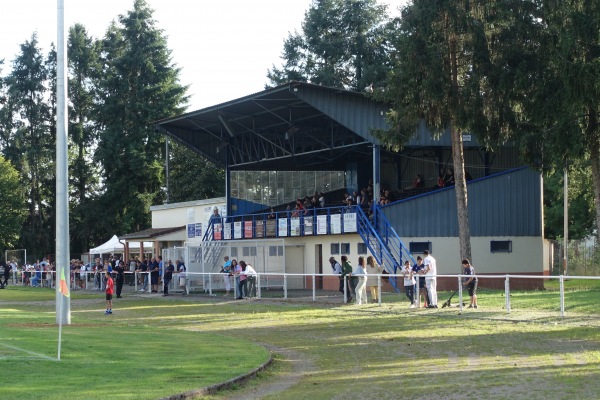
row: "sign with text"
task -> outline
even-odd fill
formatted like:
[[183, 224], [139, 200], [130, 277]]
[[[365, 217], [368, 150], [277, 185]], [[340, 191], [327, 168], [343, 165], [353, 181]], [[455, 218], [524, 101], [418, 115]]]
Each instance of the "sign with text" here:
[[234, 223], [234, 239], [241, 239], [242, 237], [242, 223], [241, 221], [237, 221], [235, 222]]
[[276, 220], [270, 219], [272, 220], [267, 220], [266, 225], [266, 236], [269, 237], [276, 237], [277, 228], [277, 224]]
[[196, 223], [195, 226], [195, 236], [198, 237], [202, 237], [202, 223]]
[[314, 234], [313, 229], [314, 231], [314, 217], [312, 216], [306, 216], [308, 217], [304, 217], [304, 235], [312, 235]]
[[352, 213], [348, 212], [344, 214], [344, 233], [358, 232], [357, 231], [357, 222], [356, 213]]
[[190, 239], [195, 238], [196, 234], [195, 233], [195, 224], [188, 224], [187, 227], [187, 238]]
[[300, 218], [296, 217], [294, 217], [290, 219], [290, 236], [300, 236]]
[[283, 237], [287, 236], [288, 222], [286, 218], [282, 218], [278, 220], [278, 235], [279, 237]]
[[317, 218], [317, 235], [323, 235], [327, 234], [327, 215], [318, 215]]
[[232, 236], [231, 223], [226, 223], [225, 222], [223, 232], [225, 241], [226, 240], [231, 240], [232, 238]]
[[253, 222], [251, 221], [244, 221], [244, 238], [252, 238], [253, 236]]
[[213, 224], [213, 234], [214, 240], [221, 240], [223, 239], [222, 232], [222, 224], [218, 223], [217, 224]]
[[341, 234], [341, 215], [339, 214], [333, 214], [331, 215], [330, 216], [330, 228], [331, 234]]
[[262, 220], [257, 220], [255, 226], [255, 237], [257, 238], [261, 238], [265, 237], [265, 228], [264, 221]]

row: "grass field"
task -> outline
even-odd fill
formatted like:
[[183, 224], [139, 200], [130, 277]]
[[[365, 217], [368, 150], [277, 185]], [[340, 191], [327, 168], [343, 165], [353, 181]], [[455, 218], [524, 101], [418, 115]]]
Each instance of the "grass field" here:
[[[219, 393], [211, 398], [326, 399], [395, 399], [399, 397], [417, 399], [541, 399], [598, 398], [600, 391], [600, 313], [597, 309], [600, 298], [600, 280], [565, 283], [566, 318], [560, 318], [558, 286], [547, 285], [548, 290], [511, 293], [511, 314], [504, 310], [504, 292], [480, 289], [478, 310], [464, 310], [460, 316], [456, 307], [434, 310], [410, 310], [403, 294], [384, 294], [383, 305], [342, 305], [337, 295], [314, 303], [305, 298], [238, 301], [200, 295], [163, 298], [159, 296], [132, 295], [115, 303], [113, 316], [103, 316], [104, 303], [100, 294], [73, 293], [71, 301], [72, 325], [63, 327], [62, 361], [56, 361], [58, 330], [55, 324], [54, 292], [47, 289], [13, 287], [0, 291], [0, 365], [3, 375], [0, 398], [15, 399], [155, 399], [224, 381], [253, 369], [270, 359], [268, 347], [274, 350], [276, 360], [273, 366], [246, 385]], [[450, 293], [439, 293], [440, 305]]]

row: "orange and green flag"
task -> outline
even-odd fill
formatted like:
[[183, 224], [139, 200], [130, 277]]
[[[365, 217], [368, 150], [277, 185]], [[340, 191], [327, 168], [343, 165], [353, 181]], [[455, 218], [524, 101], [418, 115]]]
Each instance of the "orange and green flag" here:
[[61, 277], [59, 285], [59, 290], [64, 296], [69, 297], [70, 295], [69, 290], [69, 286], [66, 280], [65, 275], [65, 268], [61, 268]]

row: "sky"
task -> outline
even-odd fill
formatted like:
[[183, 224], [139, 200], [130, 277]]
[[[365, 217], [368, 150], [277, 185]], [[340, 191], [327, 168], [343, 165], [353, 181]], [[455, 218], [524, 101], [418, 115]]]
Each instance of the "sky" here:
[[[155, 26], [162, 30], [167, 37], [167, 46], [172, 52], [172, 62], [181, 69], [180, 84], [189, 85], [190, 104], [188, 111], [196, 110], [262, 91], [267, 81], [267, 70], [273, 66], [280, 66], [283, 43], [289, 32], [300, 31], [305, 12], [311, 4], [312, 0], [145, 0], [154, 11]], [[20, 45], [29, 40], [35, 31], [38, 35], [38, 43], [44, 54], [49, 51], [51, 43], [56, 43], [57, 31], [57, 0], [25, 0], [11, 1], [3, 0], [0, 16], [0, 59], [6, 60], [1, 72], [3, 76], [10, 70], [10, 63], [20, 51]], [[66, 30], [77, 22], [83, 24], [93, 38], [102, 38], [112, 20], [118, 21], [118, 16], [132, 9], [134, 0], [64, 0]], [[397, 15], [399, 6], [407, 0], [377, 0], [383, 4], [387, 4], [390, 14]]]

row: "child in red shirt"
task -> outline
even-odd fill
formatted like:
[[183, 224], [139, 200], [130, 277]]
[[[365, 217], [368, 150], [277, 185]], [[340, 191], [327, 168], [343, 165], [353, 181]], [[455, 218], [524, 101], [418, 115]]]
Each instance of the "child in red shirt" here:
[[109, 315], [112, 314], [112, 296], [114, 292], [114, 282], [109, 272], [107, 270], [105, 274], [106, 276], [106, 305], [107, 309], [106, 310], [105, 315]]

